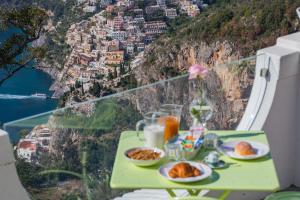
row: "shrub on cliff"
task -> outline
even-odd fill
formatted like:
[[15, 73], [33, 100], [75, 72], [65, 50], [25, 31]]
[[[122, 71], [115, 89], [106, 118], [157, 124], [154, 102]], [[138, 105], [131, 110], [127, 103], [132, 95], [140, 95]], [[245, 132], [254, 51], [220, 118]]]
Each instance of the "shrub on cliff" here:
[[39, 175], [38, 172], [42, 171], [42, 167], [39, 166], [34, 164], [29, 163], [21, 159], [18, 159], [16, 163], [16, 167], [17, 169], [18, 175], [22, 183], [25, 187], [30, 186], [34, 186], [39, 187], [45, 180], [45, 178]]
[[[298, 21], [295, 10], [300, 4], [300, 0], [272, 0], [258, 1], [254, 0], [246, 1], [233, 0], [227, 1], [223, 0], [219, 0], [208, 9], [192, 19], [188, 20], [183, 23], [172, 22], [169, 33], [161, 37], [158, 41], [154, 42], [155, 48], [153, 54], [157, 51], [168, 51], [172, 48], [165, 48], [171, 46], [180, 45], [187, 42], [191, 42], [195, 43], [200, 42], [205, 42], [209, 44], [216, 41], [222, 41], [226, 40], [232, 42], [237, 45], [239, 51], [245, 56], [253, 54], [258, 49], [273, 44], [279, 36], [294, 32], [299, 29]], [[152, 64], [153, 57], [148, 57], [148, 62]], [[164, 49], [160, 48], [162, 45], [156, 45], [160, 43], [163, 44]], [[182, 20], [180, 18], [176, 20]]]

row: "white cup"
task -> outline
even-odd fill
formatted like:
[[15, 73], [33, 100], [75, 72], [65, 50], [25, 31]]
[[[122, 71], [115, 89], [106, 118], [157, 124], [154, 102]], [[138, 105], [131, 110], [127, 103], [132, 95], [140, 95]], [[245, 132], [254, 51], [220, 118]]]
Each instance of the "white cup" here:
[[216, 152], [211, 152], [208, 154], [209, 155], [205, 157], [205, 162], [212, 164], [214, 164], [218, 162], [219, 162], [219, 154]]

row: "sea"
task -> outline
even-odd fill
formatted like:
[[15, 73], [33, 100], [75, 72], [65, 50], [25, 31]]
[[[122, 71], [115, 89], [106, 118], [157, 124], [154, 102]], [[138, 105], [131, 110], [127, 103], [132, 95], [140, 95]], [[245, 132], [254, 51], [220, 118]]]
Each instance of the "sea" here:
[[[0, 86], [0, 125], [5, 123], [38, 114], [55, 109], [57, 106], [58, 100], [49, 98], [45, 99], [41, 98], [35, 98], [30, 95], [37, 93], [43, 93], [48, 96], [52, 96], [52, 92], [49, 89], [53, 81], [49, 75], [40, 70], [35, 69], [33, 63], [16, 73], [13, 77], [9, 79]], [[15, 28], [11, 28], [6, 31], [0, 32], [0, 43], [3, 43], [9, 36], [17, 31]], [[0, 78], [4, 72], [0, 70]]]

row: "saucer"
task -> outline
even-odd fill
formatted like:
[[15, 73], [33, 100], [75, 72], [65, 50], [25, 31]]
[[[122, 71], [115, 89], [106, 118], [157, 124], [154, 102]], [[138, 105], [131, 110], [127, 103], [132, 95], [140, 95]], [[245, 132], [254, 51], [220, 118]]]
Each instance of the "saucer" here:
[[218, 169], [223, 168], [227, 166], [225, 162], [222, 160], [220, 160], [216, 163], [211, 163], [205, 162], [210, 168], [214, 169]]

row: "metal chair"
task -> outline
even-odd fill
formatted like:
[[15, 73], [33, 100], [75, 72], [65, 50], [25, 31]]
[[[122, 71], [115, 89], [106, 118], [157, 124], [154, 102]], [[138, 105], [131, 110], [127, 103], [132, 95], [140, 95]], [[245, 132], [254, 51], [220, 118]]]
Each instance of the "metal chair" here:
[[179, 197], [171, 198], [171, 200], [218, 200], [220, 199], [209, 197], [204, 197], [206, 196], [200, 197], [202, 196], [194, 197], [196, 196], [191, 196], [189, 197]]
[[300, 192], [296, 192], [291, 191], [287, 192], [282, 192], [274, 193], [270, 195], [269, 195], [264, 199], [267, 200], [300, 200]]

